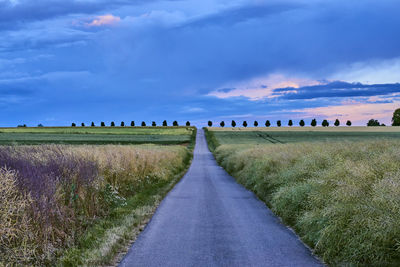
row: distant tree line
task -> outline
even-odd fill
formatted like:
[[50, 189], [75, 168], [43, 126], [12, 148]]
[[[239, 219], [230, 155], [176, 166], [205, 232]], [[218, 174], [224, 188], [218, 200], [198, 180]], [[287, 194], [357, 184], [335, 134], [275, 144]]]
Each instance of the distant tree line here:
[[[318, 125], [317, 121], [315, 118], [311, 120], [310, 126], [315, 127]], [[329, 127], [329, 123], [326, 119], [322, 121], [321, 126], [325, 127]], [[306, 125], [304, 120], [302, 118], [299, 122], [299, 127], [303, 127]], [[278, 127], [282, 127], [282, 123], [281, 119], [276, 121], [276, 126]], [[264, 125], [266, 126], [264, 127], [269, 127], [272, 125], [271, 124], [270, 120], [266, 120]], [[231, 127], [236, 127], [237, 124], [235, 120], [231, 120]], [[294, 125], [293, 120], [289, 120], [287, 126], [291, 127]], [[259, 127], [259, 123], [256, 119], [253, 123], [254, 128], [255, 127]], [[340, 122], [337, 118], [334, 123], [334, 126], [340, 126]], [[248, 123], [246, 120], [242, 122], [242, 126], [244, 127], [248, 127]], [[208, 120], [208, 124], [207, 122], [208, 127], [212, 127], [213, 126], [213, 122]], [[226, 122], [222, 121], [219, 123], [220, 127], [225, 127], [225, 123]], [[346, 123], [347, 126], [351, 126], [352, 122], [348, 119]]]
[[[172, 126], [179, 126], [179, 124], [177, 120], [173, 121]], [[113, 121], [110, 122], [110, 127], [115, 127], [116, 125], [117, 124]], [[166, 120], [165, 119], [162, 123], [162, 126], [168, 126], [168, 124]], [[152, 127], [156, 127], [157, 125], [158, 124], [154, 121], [152, 121], [151, 125]], [[125, 122], [121, 120], [120, 127], [125, 127]], [[140, 125], [143, 127], [147, 126], [146, 125], [146, 122], [144, 121], [142, 121]], [[105, 121], [104, 123], [103, 120], [100, 124], [101, 127], [106, 127]], [[135, 127], [135, 121], [131, 121], [130, 125], [131, 127]], [[190, 121], [186, 121], [185, 125], [187, 126], [191, 126], [191, 125]], [[96, 127], [96, 126], [94, 122], [91, 122], [91, 127]], [[81, 122], [81, 127], [85, 127], [85, 123]], [[72, 123], [71, 126], [72, 127], [76, 127], [76, 123]], [[26, 127], [26, 124], [22, 125], [18, 125], [18, 127]]]

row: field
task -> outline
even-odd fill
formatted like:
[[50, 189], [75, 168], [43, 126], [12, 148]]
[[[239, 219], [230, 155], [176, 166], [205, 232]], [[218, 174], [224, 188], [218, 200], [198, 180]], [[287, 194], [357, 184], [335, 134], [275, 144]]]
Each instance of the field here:
[[[142, 225], [150, 218], [159, 202], [180, 178], [189, 165], [192, 154], [196, 129], [192, 127], [88, 128], [1, 128], [1, 134], [5, 143], [18, 145], [0, 145], [0, 265], [29, 265], [42, 266], [58, 265], [67, 266], [112, 264], [121, 249], [134, 239]], [[51, 144], [30, 145], [33, 143], [55, 143]], [[106, 145], [87, 145], [92, 142]], [[128, 145], [131, 143], [147, 143], [139, 145]], [[109, 143], [116, 143], [125, 145], [114, 145]], [[22, 141], [17, 140], [20, 135]]]
[[0, 128], [0, 145], [21, 144], [29, 145], [50, 143], [57, 144], [143, 144], [147, 143], [158, 144], [188, 144], [191, 140], [194, 127], [39, 127], [29, 128], [19, 127], [21, 128]]
[[308, 142], [342, 141], [344, 140], [353, 141], [357, 141], [383, 139], [400, 139], [400, 127], [314, 127], [277, 127], [243, 128], [215, 128], [207, 128], [212, 131], [219, 145], [220, 144], [270, 144], [281, 143]]
[[327, 263], [334, 266], [397, 266], [400, 261], [400, 146], [400, 140], [397, 128], [383, 127], [371, 129], [364, 127], [343, 131], [336, 129], [310, 132], [293, 130], [289, 132], [280, 130], [256, 131], [269, 134], [283, 142], [260, 142], [257, 133], [247, 129], [224, 131], [206, 131], [208, 142], [218, 162], [243, 185], [257, 194], [285, 223], [293, 228], [301, 238], [305, 242]]

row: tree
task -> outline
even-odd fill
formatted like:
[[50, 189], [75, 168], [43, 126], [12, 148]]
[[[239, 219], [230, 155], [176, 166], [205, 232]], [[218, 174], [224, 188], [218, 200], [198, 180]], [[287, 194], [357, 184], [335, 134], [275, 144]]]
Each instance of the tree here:
[[311, 126], [313, 127], [317, 126], [317, 122], [315, 118], [311, 121]]
[[400, 108], [399, 108], [395, 110], [393, 114], [392, 121], [392, 126], [400, 126]]
[[247, 125], [247, 121], [243, 121], [243, 127], [247, 127], [248, 123]]
[[304, 128], [305, 124], [304, 120], [300, 120], [299, 124], [302, 128], [303, 126]]
[[277, 122], [277, 126], [280, 127], [281, 127], [281, 120], [278, 120]]
[[167, 121], [165, 119], [162, 124], [162, 126], [167, 126]]
[[76, 125], [77, 124], [73, 123], [72, 122], [71, 127], [76, 127]]
[[190, 121], [187, 121], [186, 124], [186, 126], [190, 126], [191, 125]]
[[336, 127], [340, 126], [340, 122], [337, 118], [334, 123], [334, 127], [335, 125]]
[[233, 120], [232, 119], [231, 126], [234, 127], [236, 126], [236, 122]]
[[221, 121], [220, 124], [221, 127], [224, 127], [225, 126], [225, 122], [223, 121]]
[[95, 127], [95, 123], [93, 121], [91, 124], [91, 127]]
[[85, 127], [85, 125], [82, 121], [81, 126], [84, 127]]
[[324, 127], [328, 127], [329, 126], [329, 122], [325, 119], [324, 121], [323, 119], [322, 126]]
[[367, 124], [367, 126], [380, 126], [380, 125], [379, 121], [374, 119], [370, 119]]
[[155, 127], [156, 126], [156, 122], [154, 121], [152, 121], [152, 126]]
[[130, 126], [133, 127], [135, 126], [135, 122], [133, 121], [132, 120]]
[[211, 127], [212, 127], [212, 121], [208, 121], [208, 126]]
[[288, 126], [291, 126], [289, 127], [293, 126], [293, 121], [291, 120], [288, 121]]
[[115, 127], [115, 123], [112, 121], [110, 125], [112, 126], [110, 127]]
[[346, 124], [347, 126], [351, 126], [352, 124], [350, 120], [347, 120]]
[[258, 127], [258, 122], [256, 121], [254, 121], [254, 127]]
[[122, 121], [120, 125], [122, 127], [126, 126], [124, 125], [126, 124]]
[[271, 124], [269, 120], [268, 119], [265, 123], [266, 128], [267, 127], [270, 127]]
[[105, 123], [103, 122], [101, 122], [101, 127], [105, 127]]
[[178, 122], [176, 120], [173, 122], [173, 126], [178, 126]]
[[44, 127], [43, 124], [38, 124], [37, 128], [38, 127]]
[[146, 123], [143, 121], [142, 120], [141, 126], [144, 127], [146, 126]]

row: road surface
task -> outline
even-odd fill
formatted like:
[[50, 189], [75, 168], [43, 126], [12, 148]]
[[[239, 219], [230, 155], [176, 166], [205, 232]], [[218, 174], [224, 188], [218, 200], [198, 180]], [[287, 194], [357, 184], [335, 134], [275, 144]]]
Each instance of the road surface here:
[[192, 165], [186, 174], [161, 203], [154, 216], [121, 262], [119, 266], [308, 266], [323, 266], [302, 243], [294, 233], [281, 224], [278, 218], [252, 193], [240, 185], [218, 165], [207, 146], [203, 130], [199, 129]]

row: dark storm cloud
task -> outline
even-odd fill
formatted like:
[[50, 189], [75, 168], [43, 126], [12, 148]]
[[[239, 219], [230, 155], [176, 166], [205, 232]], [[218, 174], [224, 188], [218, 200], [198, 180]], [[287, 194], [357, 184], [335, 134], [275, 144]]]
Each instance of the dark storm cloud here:
[[[293, 89], [285, 88], [274, 92], [282, 97], [255, 102], [245, 98], [223, 99], [205, 97], [209, 92], [217, 90], [229, 92], [235, 84], [276, 73], [291, 77], [319, 80], [327, 79], [355, 62], [381, 61], [400, 57], [400, 37], [398, 33], [400, 2], [388, 0], [383, 1], [305, 0], [279, 1], [233, 1], [215, 0], [215, 7], [203, 11], [203, 2], [190, 1], [196, 8], [183, 5], [188, 1], [159, 1], [103, 1], [69, 1], [51, 0], [33, 1], [24, 0], [13, 6], [9, 1], [0, 1], [0, 28], [9, 29], [0, 35], [0, 57], [3, 61], [3, 70], [26, 74], [33, 77], [55, 72], [72, 73], [88, 72], [92, 75], [74, 75], [59, 79], [40, 79], [26, 80], [22, 86], [16, 79], [1, 89], [8, 90], [35, 88], [35, 98], [30, 101], [8, 107], [12, 117], [4, 113], [0, 115], [0, 122], [17, 124], [24, 118], [38, 123], [49, 114], [53, 114], [60, 125], [77, 119], [86, 120], [128, 120], [132, 118], [149, 119], [209, 119], [216, 117], [249, 114], [258, 116], [307, 107], [329, 106], [344, 97], [362, 97], [399, 92], [399, 84], [371, 85], [338, 83], [297, 89], [298, 93], [281, 94]], [[121, 17], [120, 23], [114, 26], [88, 30], [71, 25], [71, 17], [78, 19], [82, 13], [82, 19], [88, 19], [87, 15], [110, 14]], [[40, 54], [50, 54], [49, 58], [12, 65], [9, 60], [17, 58], [23, 60]], [[140, 12], [117, 9], [132, 4], [141, 4]], [[320, 100], [306, 102], [316, 98]]]
[[323, 85], [307, 86], [299, 88], [283, 88], [274, 90], [275, 95], [279, 95], [284, 91], [289, 92], [281, 97], [283, 99], [313, 99], [317, 98], [348, 97], [362, 97], [382, 95], [386, 95], [400, 92], [400, 83], [392, 84], [375, 84], [369, 85], [358, 83], [349, 83], [337, 81]]
[[272, 2], [255, 5], [234, 7], [235, 8], [230, 8], [219, 13], [206, 16], [187, 22], [183, 27], [201, 27], [212, 26], [225, 27], [234, 24], [249, 21], [247, 20], [262, 18], [278, 14], [294, 9], [305, 7], [305, 5], [292, 2], [288, 2], [282, 1], [283, 2], [270, 1]]

